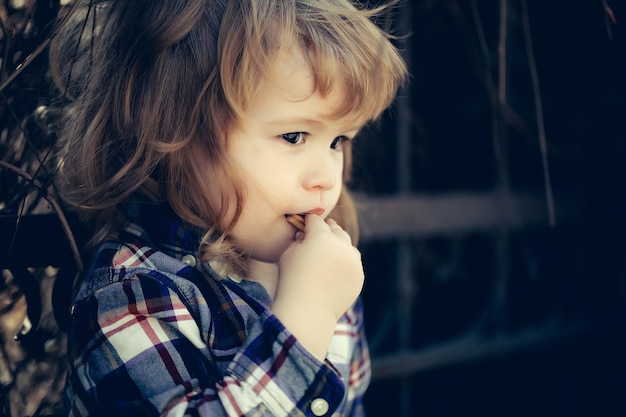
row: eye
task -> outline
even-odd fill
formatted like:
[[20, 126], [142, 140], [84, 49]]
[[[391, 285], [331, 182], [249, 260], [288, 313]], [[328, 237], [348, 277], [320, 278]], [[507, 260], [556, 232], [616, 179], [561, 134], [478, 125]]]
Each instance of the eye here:
[[282, 134], [279, 136], [283, 139], [292, 144], [299, 144], [303, 142], [305, 138], [305, 133], [303, 132], [289, 132], [291, 133]]
[[330, 148], [336, 150], [341, 150], [345, 147], [344, 146], [350, 143], [351, 139], [345, 136], [337, 136], [332, 142]]

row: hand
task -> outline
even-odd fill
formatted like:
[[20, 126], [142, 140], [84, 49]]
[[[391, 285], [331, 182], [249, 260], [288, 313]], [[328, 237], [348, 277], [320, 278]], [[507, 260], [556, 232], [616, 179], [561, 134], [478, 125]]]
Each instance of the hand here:
[[[281, 321], [310, 349], [319, 356], [324, 356], [338, 320], [355, 301], [362, 289], [364, 276], [360, 253], [352, 244], [349, 235], [332, 219], [325, 221], [317, 215], [309, 214], [305, 220], [305, 231], [296, 233], [296, 238], [279, 260], [279, 277], [272, 309]], [[309, 340], [311, 346], [306, 345]]]

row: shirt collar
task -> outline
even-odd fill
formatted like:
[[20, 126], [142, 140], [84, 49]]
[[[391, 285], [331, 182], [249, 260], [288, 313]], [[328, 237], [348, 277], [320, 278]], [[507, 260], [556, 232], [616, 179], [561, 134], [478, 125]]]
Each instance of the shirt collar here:
[[125, 230], [145, 240], [156, 249], [180, 260], [186, 255], [196, 255], [205, 232], [199, 228], [186, 223], [176, 215], [168, 204], [154, 204], [141, 202], [143, 203], [132, 203], [129, 207], [127, 214], [130, 223]]

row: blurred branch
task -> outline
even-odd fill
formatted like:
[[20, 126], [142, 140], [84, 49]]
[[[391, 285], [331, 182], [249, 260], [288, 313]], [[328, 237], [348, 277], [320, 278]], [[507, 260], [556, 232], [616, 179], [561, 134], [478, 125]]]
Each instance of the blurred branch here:
[[[4, 161], [0, 161], [0, 167], [10, 170], [26, 180], [40, 192], [42, 197], [50, 204], [58, 217], [64, 231], [72, 252], [74, 260], [79, 271], [83, 271], [83, 263], [73, 234], [71, 228], [63, 211], [58, 202], [47, 194], [45, 188], [41, 182], [34, 178], [29, 174], [18, 168]], [[14, 239], [17, 232], [17, 225], [14, 234]]]
[[530, 26], [527, 0], [521, 0], [522, 12], [522, 20], [526, 49], [527, 57], [532, 83], [535, 108], [537, 131], [541, 153], [544, 186], [549, 222], [553, 228], [556, 224], [556, 219], [554, 203], [554, 198], [550, 176], [550, 170], [549, 166], [547, 144], [543, 114], [543, 108], [536, 63], [534, 56]]
[[16, 68], [0, 86], [0, 93], [17, 78], [26, 67], [47, 48], [51, 40], [50, 38], [47, 38], [30, 54], [25, 58], [23, 62], [16, 67]]

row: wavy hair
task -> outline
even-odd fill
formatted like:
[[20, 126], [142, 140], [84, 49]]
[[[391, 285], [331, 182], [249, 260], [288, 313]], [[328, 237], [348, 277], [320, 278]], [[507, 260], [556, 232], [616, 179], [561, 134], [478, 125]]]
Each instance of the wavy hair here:
[[[218, 260], [234, 272], [245, 272], [246, 257], [229, 241], [228, 234], [240, 215], [245, 196], [241, 181], [225, 156], [228, 133], [266, 78], [271, 67], [277, 60], [277, 52], [295, 46], [307, 49], [317, 89], [323, 96], [331, 91], [339, 78], [348, 88], [341, 114], [359, 113], [365, 121], [376, 119], [393, 101], [399, 87], [406, 78], [406, 67], [389, 33], [373, 22], [385, 8], [368, 8], [347, 0], [82, 0], [67, 23], [60, 28], [51, 45], [51, 68], [56, 84], [72, 100], [65, 107], [60, 132], [61, 189], [64, 199], [94, 224], [94, 242], [119, 228], [126, 220], [127, 205], [132, 201], [167, 202], [182, 220], [206, 232], [199, 254], [203, 261]], [[332, 215], [356, 240], [358, 232], [356, 212], [346, 187]], [[348, 181], [351, 168], [351, 151], [344, 152], [344, 184]], [[228, 205], [236, 203], [235, 217], [226, 222]], [[211, 181], [207, 181], [207, 168], [196, 163], [199, 154], [209, 168]]]

